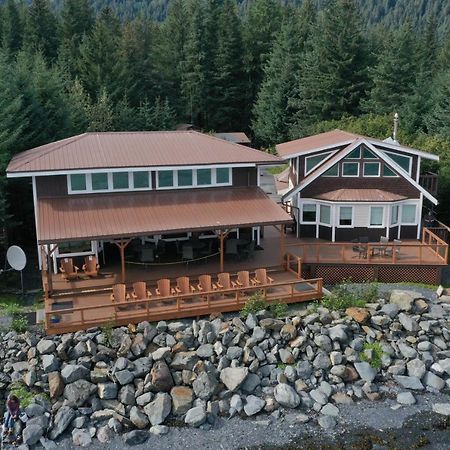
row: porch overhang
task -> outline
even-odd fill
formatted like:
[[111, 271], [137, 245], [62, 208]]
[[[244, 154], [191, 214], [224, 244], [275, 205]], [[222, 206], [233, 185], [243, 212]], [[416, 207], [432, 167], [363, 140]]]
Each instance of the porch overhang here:
[[61, 242], [84, 240], [110, 240], [150, 235], [206, 230], [222, 230], [245, 227], [288, 224], [292, 222], [291, 216], [275, 203], [258, 187], [208, 188], [192, 190], [137, 192], [130, 193], [77, 195], [63, 197], [42, 198], [38, 200], [38, 224], [37, 231], [39, 244], [55, 244]]

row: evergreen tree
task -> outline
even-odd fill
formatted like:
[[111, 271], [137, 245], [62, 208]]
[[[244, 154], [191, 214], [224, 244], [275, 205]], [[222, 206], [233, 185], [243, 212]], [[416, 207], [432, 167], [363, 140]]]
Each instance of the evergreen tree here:
[[385, 44], [379, 56], [378, 62], [372, 70], [370, 71], [373, 85], [369, 93], [369, 99], [363, 102], [363, 109], [368, 112], [379, 114], [388, 113], [392, 113], [400, 109], [404, 105], [405, 101], [413, 92], [416, 74], [415, 53], [415, 48], [412, 31], [410, 26], [406, 25], [386, 38]]
[[57, 55], [58, 41], [58, 36], [57, 32], [58, 24], [57, 20], [51, 9], [49, 0], [33, 0], [28, 10], [27, 25], [27, 42], [30, 47], [35, 50], [41, 51], [45, 58], [49, 61], [51, 61], [55, 59]]
[[80, 80], [91, 98], [96, 99], [99, 92], [104, 88], [114, 96], [117, 86], [117, 79], [116, 74], [118, 54], [117, 50], [120, 37], [120, 29], [118, 20], [110, 8], [104, 8], [97, 17], [94, 27], [89, 35], [84, 37], [80, 49], [79, 71], [80, 75]]
[[2, 46], [10, 55], [14, 55], [18, 52], [22, 45], [22, 40], [23, 22], [20, 16], [19, 9], [15, 1], [13, 0], [8, 0], [4, 8], [2, 32], [3, 32]]
[[172, 130], [176, 123], [176, 116], [174, 111], [171, 107], [167, 98], [163, 101], [158, 97], [155, 101], [154, 105], [152, 109], [152, 126], [154, 130]]
[[367, 49], [359, 21], [359, 14], [355, 6], [354, 0], [331, 0], [325, 9], [320, 13], [319, 18], [308, 43], [309, 48], [305, 54], [299, 75], [298, 88], [298, 113], [292, 135], [299, 135], [304, 133], [308, 126], [316, 121], [333, 119], [348, 115], [358, 114], [360, 102], [367, 85]]
[[113, 106], [106, 90], [102, 88], [96, 102], [90, 105], [88, 109], [88, 118], [89, 120], [88, 131], [109, 131], [113, 130], [114, 118]]
[[78, 79], [76, 79], [69, 88], [67, 96], [68, 96], [69, 108], [69, 120], [71, 128], [71, 134], [76, 135], [85, 132], [89, 125], [89, 118], [88, 116], [91, 104], [90, 99]]
[[425, 118], [425, 122], [430, 133], [441, 135], [450, 138], [450, 69], [448, 69], [439, 75], [433, 84], [432, 91], [432, 106], [429, 113]]
[[124, 96], [121, 100], [117, 102], [114, 108], [114, 131], [136, 131], [144, 129], [141, 126], [137, 116], [138, 116], [137, 108], [134, 108], [130, 105], [126, 96]]
[[209, 128], [221, 131], [241, 130], [246, 125], [242, 123], [242, 111], [244, 107], [244, 102], [246, 89], [242, 55], [242, 40], [240, 30], [240, 25], [235, 4], [230, 0], [225, 0], [220, 12], [217, 25], [217, 51], [214, 62], [214, 73], [211, 103], [211, 115], [209, 124]]

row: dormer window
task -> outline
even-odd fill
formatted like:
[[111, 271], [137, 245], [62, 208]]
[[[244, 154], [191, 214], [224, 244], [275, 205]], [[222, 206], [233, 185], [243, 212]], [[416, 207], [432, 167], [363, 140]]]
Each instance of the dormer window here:
[[317, 155], [309, 156], [305, 158], [305, 175], [309, 174], [311, 172], [330, 155], [333, 153], [331, 152], [325, 152], [327, 153], [322, 153]]

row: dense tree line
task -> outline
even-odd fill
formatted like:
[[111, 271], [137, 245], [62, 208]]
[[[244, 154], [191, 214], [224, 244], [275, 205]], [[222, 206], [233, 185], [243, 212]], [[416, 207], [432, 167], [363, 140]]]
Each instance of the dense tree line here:
[[[33, 0], [29, 3], [6, 0], [0, 8], [0, 162], [2, 173], [10, 157], [17, 152], [85, 131], [173, 129], [178, 122], [188, 122], [208, 131], [244, 130], [251, 134], [256, 145], [269, 149], [278, 142], [334, 127], [353, 129], [378, 137], [390, 135], [391, 114], [397, 110], [401, 117], [402, 140], [445, 155], [450, 141], [449, 99], [450, 79], [450, 36], [438, 30], [435, 10], [429, 12], [425, 26], [406, 22], [396, 29], [389, 29], [379, 25], [369, 27], [358, 0], [289, 1], [265, 0], [238, 2], [234, 0], [177, 0], [153, 2], [121, 2], [138, 8], [128, 14], [118, 13], [115, 2], [83, 0], [61, 0], [55, 4], [49, 0]], [[6, 182], [3, 175], [0, 179], [0, 211], [3, 224], [7, 219], [4, 190]], [[154, 20], [142, 8], [146, 5], [160, 5], [162, 21]]]

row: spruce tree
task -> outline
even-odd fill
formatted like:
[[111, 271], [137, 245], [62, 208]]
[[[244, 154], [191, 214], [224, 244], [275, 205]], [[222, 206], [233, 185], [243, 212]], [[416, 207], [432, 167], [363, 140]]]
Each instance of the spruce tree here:
[[433, 84], [431, 100], [432, 105], [429, 112], [424, 119], [429, 133], [441, 135], [450, 139], [450, 69], [447, 69], [438, 76]]
[[88, 131], [94, 132], [96, 131], [100, 132], [113, 130], [114, 120], [114, 113], [112, 104], [106, 89], [102, 88], [96, 102], [91, 104], [88, 109], [88, 121], [89, 119]]
[[77, 77], [74, 82], [70, 86], [67, 94], [69, 105], [69, 119], [71, 130], [71, 134], [75, 135], [83, 133], [87, 130], [89, 123], [89, 119], [88, 115], [91, 104], [90, 99]]
[[14, 0], [8, 0], [4, 8], [2, 33], [3, 31], [2, 47], [7, 51], [9, 55], [14, 55], [18, 52], [22, 45], [23, 35], [22, 35], [24, 26], [23, 21], [20, 15], [18, 6]]

